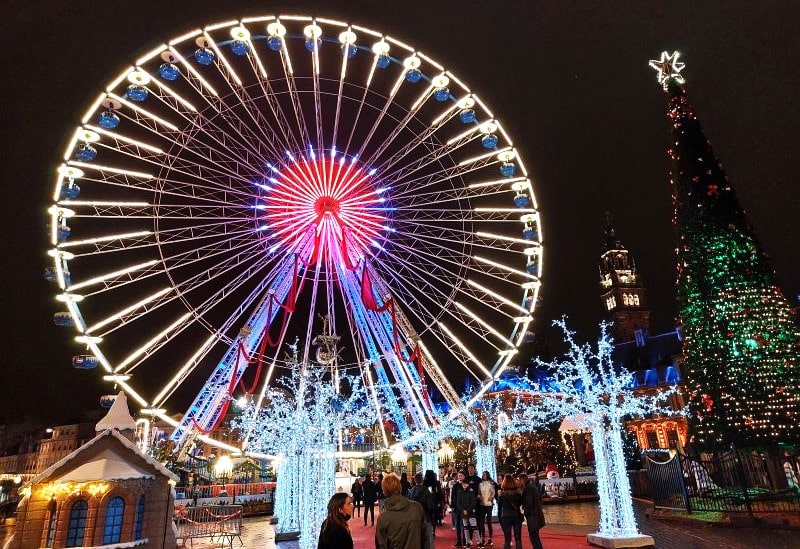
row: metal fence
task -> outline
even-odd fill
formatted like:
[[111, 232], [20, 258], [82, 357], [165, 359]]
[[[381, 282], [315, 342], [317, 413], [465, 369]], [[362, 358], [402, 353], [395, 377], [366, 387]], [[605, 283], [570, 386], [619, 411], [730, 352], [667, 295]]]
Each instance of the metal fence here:
[[242, 546], [243, 544], [241, 537], [242, 531], [242, 505], [223, 505], [219, 506], [186, 507], [176, 505], [174, 519], [178, 532], [177, 539], [184, 548], [187, 542], [192, 546], [194, 539], [208, 538], [212, 543], [216, 543], [233, 548], [233, 542], [237, 539]]
[[775, 458], [756, 453], [748, 453], [733, 449], [710, 457], [691, 457], [680, 454], [645, 454], [644, 460], [648, 473], [655, 508], [682, 510], [689, 512], [710, 511], [746, 513], [752, 516], [780, 512], [800, 512], [800, 497], [797, 484], [797, 473], [791, 459]]

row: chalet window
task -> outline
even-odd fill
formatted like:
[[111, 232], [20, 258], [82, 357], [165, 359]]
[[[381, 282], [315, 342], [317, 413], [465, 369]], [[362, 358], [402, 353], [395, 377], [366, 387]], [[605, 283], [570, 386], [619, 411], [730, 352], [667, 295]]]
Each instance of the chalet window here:
[[88, 500], [80, 499], [74, 502], [70, 510], [67, 535], [66, 543], [66, 547], [79, 547], [83, 545], [88, 511]]
[[124, 512], [124, 499], [118, 495], [109, 500], [106, 513], [103, 534], [103, 544], [106, 545], [120, 542]]
[[653, 429], [646, 432], [648, 448], [651, 449], [659, 448], [659, 445], [657, 433]]
[[145, 505], [145, 499], [144, 495], [141, 495], [138, 500], [137, 504], [137, 508], [134, 529], [134, 540], [141, 540], [143, 536], [143, 525]]

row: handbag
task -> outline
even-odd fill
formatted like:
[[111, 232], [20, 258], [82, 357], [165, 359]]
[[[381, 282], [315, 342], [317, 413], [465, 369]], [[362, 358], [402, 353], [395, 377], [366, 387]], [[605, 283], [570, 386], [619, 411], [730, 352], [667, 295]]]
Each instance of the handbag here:
[[471, 517], [468, 519], [468, 523], [470, 527], [477, 527], [477, 521], [476, 517]]

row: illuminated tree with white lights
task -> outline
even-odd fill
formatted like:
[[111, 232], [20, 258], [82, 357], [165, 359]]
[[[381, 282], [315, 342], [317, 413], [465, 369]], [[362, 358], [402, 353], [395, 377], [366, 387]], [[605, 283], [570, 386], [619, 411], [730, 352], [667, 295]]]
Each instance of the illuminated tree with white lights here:
[[251, 433], [247, 450], [275, 455], [279, 460], [274, 513], [278, 520], [276, 531], [280, 534], [300, 532], [300, 549], [315, 548], [320, 527], [327, 514], [328, 497], [335, 491], [336, 447], [340, 430], [345, 427], [368, 426], [375, 422], [376, 411], [358, 377], [338, 375], [338, 382], [331, 380], [327, 368], [295, 363], [291, 375], [279, 381], [277, 386], [268, 390], [265, 396], [265, 403], [255, 417], [245, 414], [234, 422], [234, 426]]
[[603, 322], [596, 351], [588, 344], [578, 345], [574, 332], [567, 329], [564, 318], [553, 323], [564, 331], [565, 341], [569, 347], [564, 359], [547, 363], [537, 360], [538, 364], [549, 369], [558, 392], [541, 394], [539, 405], [522, 407], [520, 411], [536, 423], [547, 417], [568, 417], [580, 428], [589, 430], [592, 434], [601, 514], [598, 534], [589, 534], [589, 541], [602, 539], [641, 538], [642, 545], [653, 544], [652, 538], [640, 534], [635, 520], [623, 446], [622, 419], [631, 416], [648, 416], [654, 414], [675, 414], [666, 401], [677, 389], [673, 387], [651, 396], [636, 396], [633, 391], [633, 373], [612, 364], [613, 341], [608, 334], [608, 325]]

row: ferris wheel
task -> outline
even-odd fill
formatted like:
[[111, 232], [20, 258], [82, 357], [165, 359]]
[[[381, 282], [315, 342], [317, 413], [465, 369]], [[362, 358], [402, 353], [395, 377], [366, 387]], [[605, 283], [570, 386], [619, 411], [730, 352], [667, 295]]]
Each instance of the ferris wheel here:
[[[75, 128], [58, 168], [50, 213], [52, 267], [49, 272], [65, 310], [55, 314], [55, 323], [74, 326], [84, 351], [74, 359], [76, 368], [97, 366], [144, 410], [176, 427], [171, 438], [180, 444], [198, 434], [209, 442], [233, 400], [248, 394], [259, 406], [266, 387], [280, 375], [287, 344], [299, 339], [302, 359], [359, 371], [401, 441], [437, 423], [436, 400], [463, 407], [455, 386], [466, 378], [483, 391], [507, 368], [525, 338], [537, 302], [542, 264], [540, 215], [526, 168], [510, 136], [486, 104], [445, 66], [403, 42], [367, 28], [326, 19], [294, 16], [268, 16], [225, 22], [194, 30], [156, 46], [121, 72], [98, 95]], [[339, 357], [336, 346], [341, 333], [346, 352]]]

